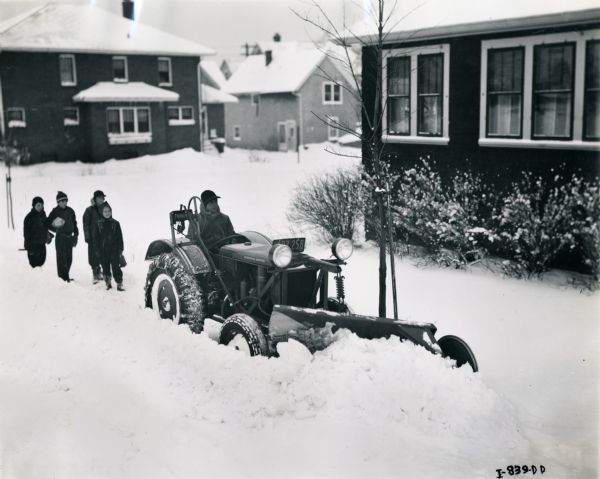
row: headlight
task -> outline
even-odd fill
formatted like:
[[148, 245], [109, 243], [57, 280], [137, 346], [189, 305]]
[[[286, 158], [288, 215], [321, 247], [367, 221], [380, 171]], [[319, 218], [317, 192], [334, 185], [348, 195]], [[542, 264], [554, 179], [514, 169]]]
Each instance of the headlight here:
[[285, 268], [290, 264], [292, 257], [292, 251], [290, 247], [286, 245], [282, 244], [277, 244], [270, 249], [269, 258], [274, 265], [280, 268]]
[[353, 251], [353, 245], [351, 240], [343, 238], [338, 238], [333, 242], [332, 247], [332, 252], [337, 259], [344, 261], [352, 255]]

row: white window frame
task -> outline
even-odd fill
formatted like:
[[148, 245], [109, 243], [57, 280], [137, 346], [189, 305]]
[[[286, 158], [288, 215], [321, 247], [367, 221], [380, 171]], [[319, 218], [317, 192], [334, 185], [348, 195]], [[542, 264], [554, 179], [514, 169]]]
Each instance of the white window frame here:
[[233, 125], [233, 140], [236, 141], [241, 141], [241, 126], [239, 125]]
[[252, 105], [259, 106], [260, 104], [260, 94], [258, 93], [252, 93], [251, 96], [251, 101]]
[[[384, 106], [382, 114], [382, 141], [388, 143], [429, 144], [447, 145], [449, 141], [449, 115], [450, 53], [450, 44], [442, 44], [393, 49], [384, 51], [383, 60], [384, 70], [382, 76], [382, 97]], [[417, 113], [418, 107], [418, 59], [419, 55], [443, 54], [442, 116], [442, 136], [418, 135], [418, 117]], [[388, 113], [387, 104], [387, 60], [392, 57], [410, 57], [410, 127], [410, 135], [388, 134], [387, 117]]]
[[[480, 109], [479, 145], [486, 147], [506, 147], [529, 148], [596, 150], [600, 147], [600, 141], [583, 140], [584, 95], [585, 91], [585, 58], [587, 41], [600, 39], [600, 28], [582, 31], [508, 38], [482, 41], [481, 52]], [[572, 139], [556, 140], [533, 139], [532, 125], [533, 107], [533, 72], [534, 46], [558, 43], [575, 43], [575, 70], [573, 88]], [[488, 50], [492, 49], [513, 47], [524, 47], [522, 130], [522, 138], [502, 138], [486, 137], [487, 105], [487, 70]]]
[[[339, 129], [333, 126], [328, 123], [327, 127], [328, 129], [328, 140], [331, 141], [337, 141], [339, 137]], [[339, 124], [339, 117], [335, 116], [331, 116], [327, 115], [327, 119], [330, 123]]]
[[76, 86], [77, 84], [77, 75], [75, 55], [71, 54], [60, 54], [59, 57], [59, 77], [61, 74], [60, 67], [60, 63], [63, 58], [68, 58], [72, 60], [72, 65], [73, 81], [71, 82], [67, 81], [63, 81], [61, 77], [60, 79], [61, 83], [61, 86]]
[[[111, 60], [111, 66], [112, 70], [113, 82], [118, 83], [127, 83], [128, 81], [128, 60], [126, 56], [113, 56]], [[113, 60], [124, 60], [124, 65], [125, 77], [123, 78], [115, 78], [114, 66], [113, 62], [115, 61]]]
[[74, 110], [76, 113], [76, 119], [74, 120], [64, 117], [64, 112], [63, 115], [63, 120], [64, 126], [76, 126], [80, 124], [79, 108], [77, 107], [63, 107], [63, 112], [67, 110]]
[[[158, 64], [162, 61], [167, 61], [168, 63], [169, 81], [167, 82], [160, 82], [160, 77], [158, 85], [161, 86], [173, 86], [172, 67], [171, 58], [169, 57], [158, 57], [157, 62], [157, 70], [158, 68]], [[160, 70], [158, 70], [158, 74], [160, 75]]]
[[[343, 105], [343, 89], [341, 84], [336, 82], [330, 81], [324, 81], [322, 84], [322, 103], [325, 105]], [[334, 100], [334, 92], [336, 85], [339, 88], [340, 96], [339, 102]], [[331, 100], [326, 100], [326, 93], [327, 87], [331, 87]]]
[[[167, 116], [170, 109], [171, 110], [178, 110], [178, 119], [172, 119], [168, 117], [168, 124], [171, 126], [178, 126], [193, 125], [197, 122], [195, 122], [194, 110], [193, 106], [184, 105], [180, 106], [171, 106], [167, 107]], [[184, 119], [182, 111], [184, 108], [188, 108], [192, 110], [192, 115], [191, 119]]]
[[[128, 144], [147, 143], [151, 143], [152, 139], [152, 134], [151, 111], [150, 107], [106, 107], [106, 124], [108, 139], [110, 145]], [[120, 133], [108, 133], [108, 110], [117, 110], [119, 113], [119, 117]], [[123, 110], [130, 110], [134, 109], [134, 132], [130, 132], [124, 133], [124, 129]], [[138, 110], [148, 110], [148, 120], [149, 132], [138, 132]]]
[[[28, 125], [26, 125], [26, 120], [25, 109], [23, 108], [17, 107], [13, 107], [11, 108], [7, 108], [7, 124], [8, 128], [24, 128]], [[22, 120], [10, 120], [8, 119], [10, 115], [8, 114], [13, 111], [17, 111], [21, 112]]]

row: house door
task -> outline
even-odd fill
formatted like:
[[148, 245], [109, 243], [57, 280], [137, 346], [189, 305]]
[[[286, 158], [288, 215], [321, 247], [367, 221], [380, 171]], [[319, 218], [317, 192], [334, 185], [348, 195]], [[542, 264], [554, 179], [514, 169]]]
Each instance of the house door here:
[[279, 151], [295, 151], [296, 145], [296, 128], [294, 120], [287, 120], [286, 122], [277, 122]]

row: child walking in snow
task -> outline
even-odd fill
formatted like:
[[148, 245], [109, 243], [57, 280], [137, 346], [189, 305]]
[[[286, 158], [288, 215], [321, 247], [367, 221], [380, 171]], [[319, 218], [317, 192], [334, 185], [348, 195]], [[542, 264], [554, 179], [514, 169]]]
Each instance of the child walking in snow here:
[[112, 217], [112, 211], [111, 206], [107, 203], [102, 204], [102, 215], [101, 219], [97, 221], [92, 233], [93, 235], [93, 244], [97, 248], [97, 252], [102, 268], [102, 270], [107, 290], [112, 288], [111, 278], [114, 277], [119, 291], [124, 291], [123, 282], [123, 276], [120, 264], [120, 258], [124, 249], [123, 238], [120, 223]]
[[32, 267], [40, 267], [45, 263], [46, 257], [46, 244], [51, 242], [52, 235], [47, 231], [46, 224], [47, 217], [44, 208], [44, 200], [40, 197], [36, 196], [32, 202], [32, 209], [26, 216], [24, 220], [24, 247], [27, 251], [29, 262]]

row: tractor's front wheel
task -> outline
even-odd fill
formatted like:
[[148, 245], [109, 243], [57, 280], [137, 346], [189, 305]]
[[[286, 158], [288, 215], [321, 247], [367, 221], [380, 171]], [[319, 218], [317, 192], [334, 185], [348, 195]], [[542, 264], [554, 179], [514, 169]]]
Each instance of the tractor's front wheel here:
[[204, 322], [203, 305], [203, 295], [200, 287], [192, 274], [186, 271], [180, 260], [173, 253], [165, 253], [154, 259], [149, 268], [146, 283], [146, 304], [156, 311], [158, 318], [171, 320], [178, 324], [187, 323], [192, 331], [198, 333], [202, 331]]
[[219, 344], [227, 345], [248, 354], [249, 356], [268, 355], [268, 347], [266, 339], [258, 323], [251, 316], [241, 313], [236, 313], [227, 318], [223, 324], [220, 335]]

